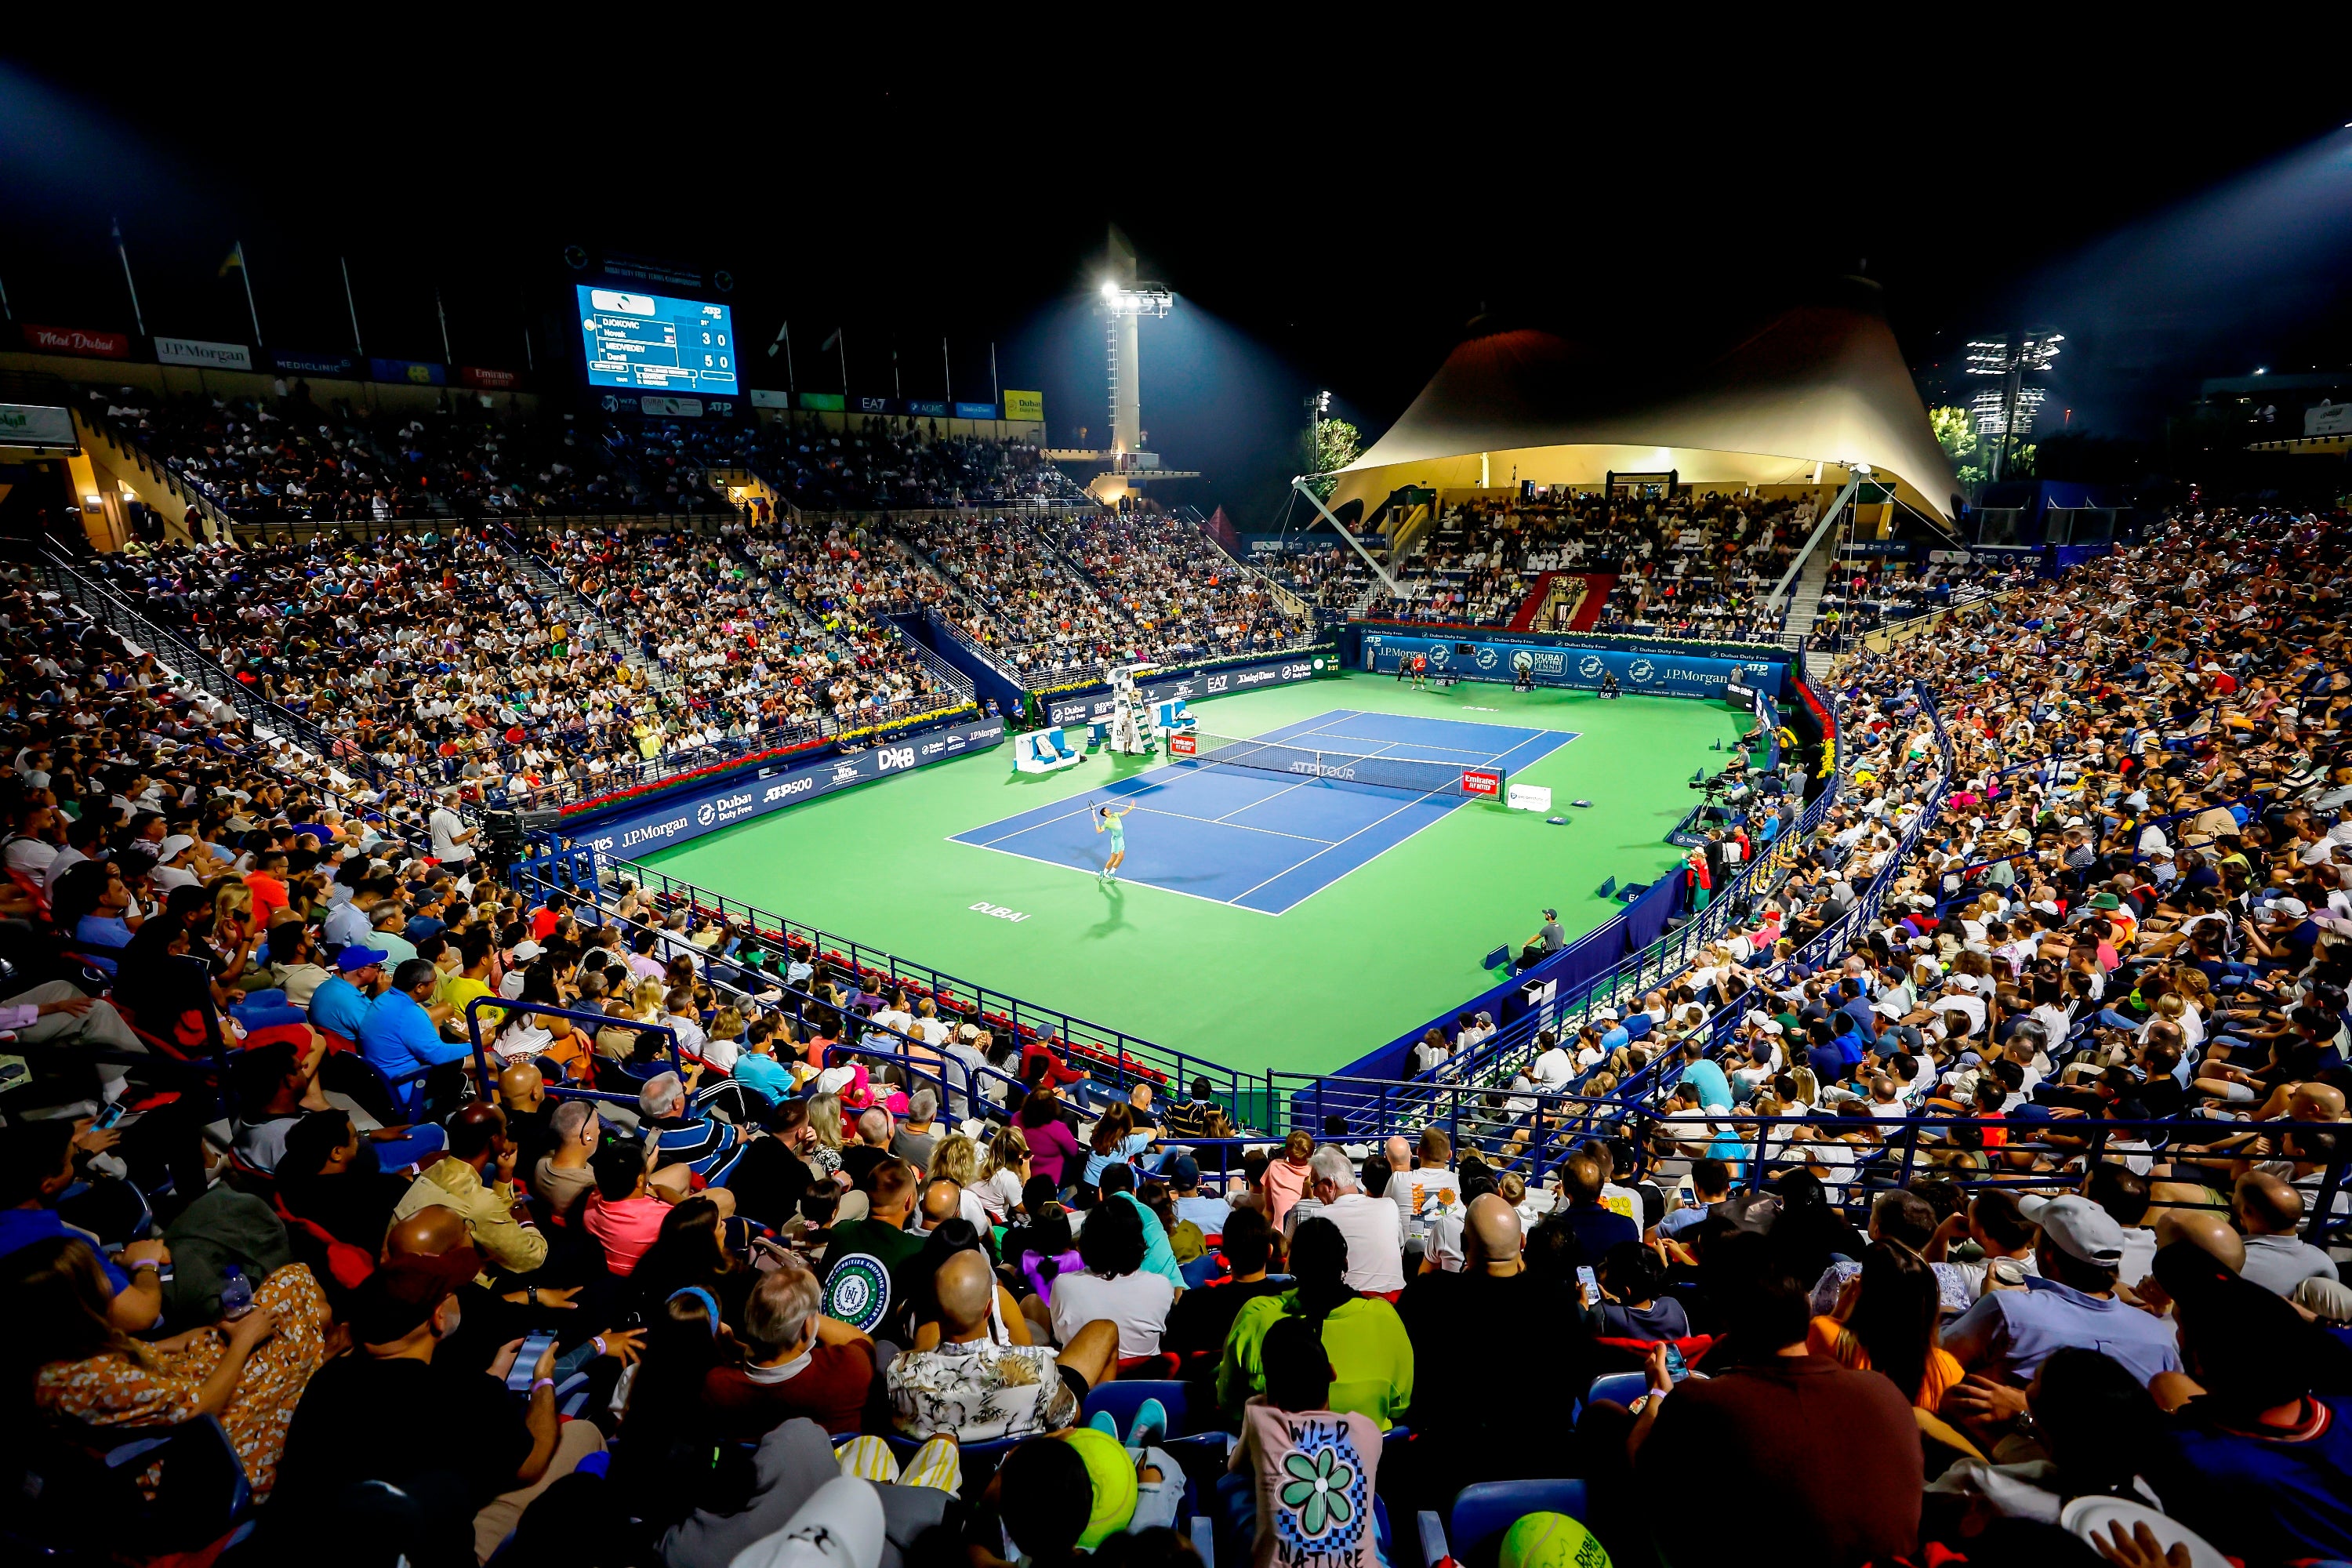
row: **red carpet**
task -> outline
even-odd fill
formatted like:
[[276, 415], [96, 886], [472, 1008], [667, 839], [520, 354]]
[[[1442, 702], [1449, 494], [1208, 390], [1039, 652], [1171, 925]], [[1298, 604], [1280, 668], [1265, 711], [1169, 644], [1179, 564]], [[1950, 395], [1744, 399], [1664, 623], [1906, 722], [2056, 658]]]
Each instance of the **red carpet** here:
[[1534, 580], [1527, 595], [1508, 624], [1507, 629], [1514, 631], [1527, 631], [1532, 627], [1536, 617], [1547, 599], [1552, 584], [1558, 573], [1543, 572]]
[[1571, 619], [1569, 631], [1590, 631], [1597, 623], [1618, 578], [1615, 574], [1585, 574], [1586, 594]]

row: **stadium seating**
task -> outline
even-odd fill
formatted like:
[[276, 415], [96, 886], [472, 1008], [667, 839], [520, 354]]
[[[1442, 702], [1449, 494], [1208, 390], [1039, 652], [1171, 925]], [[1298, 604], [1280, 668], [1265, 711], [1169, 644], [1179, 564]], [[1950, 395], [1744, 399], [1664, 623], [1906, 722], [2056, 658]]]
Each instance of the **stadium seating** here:
[[[1341, 1383], [1385, 1378], [1362, 1348], [1435, 1367], [1471, 1336], [1528, 1352], [1474, 1390], [1420, 1376], [1380, 1458], [1381, 1489], [1429, 1514], [1424, 1550], [1475, 1567], [1526, 1511], [1585, 1515], [1613, 1556], [1721, 1560], [1760, 1528], [1738, 1511], [1605, 1506], [1686, 1488], [1696, 1442], [1727, 1445], [1767, 1502], [1774, 1543], [1808, 1551], [1868, 1525], [1883, 1557], [1958, 1552], [1969, 1540], [1932, 1500], [1979, 1482], [1971, 1450], [2081, 1464], [2053, 1412], [2109, 1411], [2168, 1525], [2248, 1563], [2343, 1556], [2340, 1521], [2305, 1504], [2352, 1486], [2334, 1448], [2300, 1449], [2313, 1489], [2208, 1483], [2215, 1445], [2289, 1439], [2232, 1431], [2233, 1398], [2326, 1427], [2347, 1237], [2345, 1030], [2352, 791], [2335, 579], [2352, 530], [2343, 519], [2212, 510], [2154, 523], [2138, 542], [1851, 652], [1820, 685], [1836, 764], [1780, 839], [1748, 821], [1693, 855], [1727, 906], [1685, 955], [1556, 1002], [1562, 1078], [1539, 1036], [1451, 1044], [1348, 1142], [1405, 1137], [1454, 1170], [1470, 1209], [1408, 1216], [1436, 1273], [1412, 1276], [1396, 1306], [1350, 1291], [1335, 1220], [1306, 1207], [1274, 1257], [1320, 1331]], [[942, 1077], [980, 1074], [971, 1147], [905, 1143], [949, 1180], [1003, 1131], [1011, 1083], [1064, 1079], [1081, 1131], [1117, 1089], [1165, 1068], [1053, 1034], [1009, 1001], [677, 888], [456, 885], [416, 811], [447, 763], [528, 752], [541, 721], [656, 722], [730, 695], [709, 655], [737, 635], [755, 659], [824, 637], [853, 665], [890, 605], [937, 603], [930, 566], [883, 531], [798, 533], [778, 519], [712, 540], [566, 533], [541, 556], [472, 530], [336, 549], [168, 550], [80, 567], [351, 751], [307, 752], [19, 567], [0, 589], [15, 734], [0, 929], [15, 1077], [4, 1080], [13, 1220], [0, 1287], [26, 1362], [14, 1430], [81, 1422], [99, 1439], [11, 1458], [40, 1480], [6, 1539], [49, 1552], [53, 1493], [94, 1500], [144, 1555], [334, 1519], [352, 1493], [317, 1479], [368, 1434], [331, 1412], [329, 1313], [488, 1363], [495, 1345], [436, 1332], [392, 1293], [499, 1272], [466, 1315], [571, 1334], [564, 1365], [504, 1413], [572, 1386], [554, 1507], [599, 1507], [644, 1552], [756, 1450], [739, 1435], [701, 1442], [708, 1373], [754, 1350], [751, 1267], [891, 1243], [869, 1215], [903, 1201], [888, 1116]], [[209, 1326], [146, 1271], [160, 1231], [190, 1283], [225, 1212], [266, 1235], [283, 1207], [304, 1239], [264, 1266], [268, 1318], [219, 1420], [262, 1505], [244, 1504], [216, 1462], [189, 1500], [128, 1488], [116, 1389], [180, 1408], [207, 1373], [58, 1326], [86, 1321], [166, 1335]], [[238, 1017], [275, 989], [323, 1020], [341, 1001], [322, 972], [350, 905], [428, 1001], [512, 993], [520, 1016], [491, 1026], [501, 1061], [441, 1130], [451, 1153], [385, 1183], [345, 1159], [353, 1106], [469, 1049], [389, 999], [361, 1000], [360, 1079]], [[1815, 1490], [1822, 1455], [1758, 1418], [1773, 1382], [1711, 1355], [1629, 1453], [1608, 1450], [1603, 1409], [1553, 1447], [1603, 1351], [1640, 1338], [1566, 1301], [1580, 1266], [1597, 1271], [1608, 1309], [1678, 1338], [1760, 1332], [1742, 1270], [1767, 1268], [1771, 1303], [1807, 1292], [1815, 1388], [1847, 1402], [1839, 1489]], [[1224, 570], [1154, 521], [1036, 525], [1078, 581], [1098, 561], [1149, 558], [1118, 625], [1194, 626], [1188, 578]], [[580, 602], [697, 577], [722, 640], [673, 639], [656, 595], [614, 650], [570, 652]], [[2002, 1408], [1989, 1425], [1963, 1402], [1910, 1416], [1869, 1340], [1897, 1321], [1916, 1337], [1880, 1347], [1950, 1355]], [[1143, 1397], [1103, 1378], [1128, 1347], [1105, 1329], [1080, 1402], [1038, 1361], [1002, 1386], [1039, 1389], [1041, 1426]], [[1985, 1282], [2006, 1258], [2044, 1274], [2028, 1292], [2061, 1352], [2030, 1369], [1984, 1321], [2011, 1310]], [[1541, 1452], [1538, 1479], [1432, 1496], [1423, 1456], [1492, 1452]], [[666, 1100], [668, 1060], [698, 1064], [699, 1089], [755, 1078], [735, 1052], [755, 1026], [792, 1090]], [[554, 1158], [582, 1126], [550, 1091], [594, 1096], [615, 1149], [586, 1175]], [[1098, 1250], [1128, 1226], [1116, 1183], [1065, 1182], [1088, 1215], [1076, 1240]], [[1270, 1126], [1237, 1183], [1277, 1213], [1299, 1190], [1265, 1176], [1287, 1106], [1265, 1096]], [[1378, 1186], [1381, 1171], [1343, 1146], [1315, 1154], [1319, 1206], [1349, 1202], [1330, 1173]], [[876, 1016], [921, 1007], [995, 1036], [976, 1068], [950, 1034]], [[938, 1415], [900, 1384], [886, 1434], [907, 1459]], [[1002, 1458], [1016, 1510], [1018, 1436], [963, 1444], [967, 1478]], [[451, 1205], [481, 1256], [422, 1264]], [[1685, 1215], [1684, 1177], [1741, 1188], [1737, 1205]], [[221, 1443], [181, 1425], [169, 1462], [204, 1470]], [[114, 1142], [76, 1126], [112, 1100], [137, 1110]], [[643, 1322], [628, 1394], [609, 1336]], [[649, 1150], [678, 1203], [635, 1197]], [[654, 1204], [641, 1254], [613, 1207]], [[1212, 1343], [1229, 1383], [1253, 1375], [1233, 1339]], [[1184, 1426], [1231, 1426], [1187, 1384]], [[79, 1232], [121, 1247], [114, 1284]], [[365, 756], [387, 773], [381, 790], [337, 767]], [[1124, 1279], [1120, 1257], [1087, 1250], [1087, 1274]], [[111, 982], [69, 960], [96, 951], [120, 966]], [[214, 474], [260, 492], [281, 469]], [[596, 1026], [574, 1055], [548, 1025]], [[2141, 1279], [2101, 1261], [2142, 1247]], [[1524, 1321], [1462, 1302], [1524, 1300]], [[502, 1137], [543, 1156], [499, 1164]]]

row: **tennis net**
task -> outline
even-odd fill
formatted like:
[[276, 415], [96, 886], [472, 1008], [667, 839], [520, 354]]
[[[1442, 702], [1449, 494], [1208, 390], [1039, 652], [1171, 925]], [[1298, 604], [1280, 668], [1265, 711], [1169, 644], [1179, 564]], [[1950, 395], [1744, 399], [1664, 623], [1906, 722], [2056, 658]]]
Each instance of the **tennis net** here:
[[1422, 793], [1496, 797], [1503, 792], [1504, 770], [1485, 764], [1316, 747], [1299, 741], [1239, 738], [1195, 731], [1169, 736], [1171, 760], [1331, 780]]

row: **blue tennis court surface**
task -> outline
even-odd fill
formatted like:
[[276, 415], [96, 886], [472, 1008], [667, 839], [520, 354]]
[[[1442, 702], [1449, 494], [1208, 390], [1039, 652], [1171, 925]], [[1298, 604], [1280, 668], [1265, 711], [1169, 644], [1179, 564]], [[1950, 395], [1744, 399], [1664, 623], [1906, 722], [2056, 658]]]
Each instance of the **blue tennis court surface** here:
[[[1117, 800], [1130, 803], [1120, 879], [1278, 916], [1453, 812], [1468, 796], [1331, 777], [1271, 773], [1215, 761], [1178, 758], [1085, 796], [1072, 797], [953, 836], [952, 840], [1094, 875], [1108, 858], [1109, 839], [1092, 826], [1091, 804]], [[1268, 731], [1251, 739], [1402, 764], [1420, 760], [1451, 768], [1522, 769], [1577, 738], [1576, 733], [1340, 710]]]

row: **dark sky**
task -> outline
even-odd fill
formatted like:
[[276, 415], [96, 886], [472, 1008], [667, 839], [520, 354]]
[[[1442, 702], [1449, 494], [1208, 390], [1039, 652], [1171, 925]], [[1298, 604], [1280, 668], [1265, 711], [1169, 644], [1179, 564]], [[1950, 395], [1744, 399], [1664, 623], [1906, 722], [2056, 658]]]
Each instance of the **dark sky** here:
[[1145, 426], [1168, 460], [1210, 472], [1181, 497], [1260, 522], [1279, 509], [1301, 395], [1319, 383], [1374, 437], [1409, 402], [1473, 316], [1608, 324], [1612, 331], [1785, 296], [1858, 266], [1881, 281], [1904, 349], [1927, 379], [1968, 334], [2045, 319], [2074, 340], [2059, 392], [2085, 428], [2141, 435], [2205, 374], [2352, 358], [2343, 289], [2352, 195], [2352, 95], [2294, 89], [2269, 56], [2258, 94], [2221, 48], [2158, 71], [2119, 62], [2108, 40], [1988, 42], [2011, 52], [1986, 65], [1968, 40], [1867, 50], [1835, 28], [1799, 45], [1776, 29], [1662, 59], [1659, 38], [1380, 39], [1327, 58], [1240, 18], [1234, 31], [1181, 15], [1034, 35], [1017, 16], [944, 37], [900, 14], [856, 35], [813, 34], [809, 21], [730, 22], [721, 11], [583, 13], [566, 43], [484, 33], [467, 13], [423, 9], [342, 37], [289, 28], [230, 37], [220, 19], [140, 35], [161, 71], [103, 70], [87, 48], [16, 54], [0, 68], [0, 277], [18, 321], [127, 330], [131, 316], [107, 226], [121, 216], [151, 331], [249, 339], [243, 293], [217, 265], [242, 237], [270, 347], [344, 351], [352, 339], [337, 258], [348, 258], [370, 353], [439, 359], [438, 288], [457, 362], [520, 368], [524, 324], [548, 300], [566, 242], [730, 268], [753, 384], [783, 384], [756, 350], [790, 321], [803, 389], [838, 387], [816, 342], [845, 323], [856, 391], [888, 393], [893, 343], [906, 396], [940, 395], [940, 338], [949, 338], [959, 395], [985, 398], [992, 342], [1005, 386], [1042, 387], [1055, 441], [1104, 434], [1100, 326], [1086, 307], [1110, 220], [1133, 237], [1146, 274], [1178, 291], [1177, 314], [1144, 327]]

